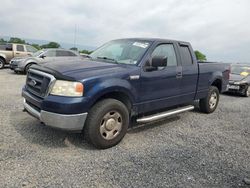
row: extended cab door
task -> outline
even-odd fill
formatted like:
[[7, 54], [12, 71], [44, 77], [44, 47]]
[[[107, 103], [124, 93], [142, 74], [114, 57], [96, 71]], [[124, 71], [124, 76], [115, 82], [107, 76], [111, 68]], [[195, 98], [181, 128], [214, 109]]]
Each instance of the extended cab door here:
[[191, 102], [194, 100], [196, 93], [198, 77], [198, 65], [191, 46], [189, 43], [179, 43], [179, 53], [181, 61], [182, 71], [181, 86], [180, 84], [181, 93], [181, 97], [180, 99], [182, 103]]
[[[168, 107], [178, 104], [179, 97], [180, 93], [180, 89], [181, 79], [178, 77], [181, 72], [181, 68], [178, 64], [176, 52], [176, 46], [171, 43], [159, 43], [155, 45], [155, 46], [149, 56], [149, 60], [145, 62], [145, 63], [142, 67], [141, 78], [140, 99], [139, 112], [147, 112], [157, 110]], [[151, 66], [152, 60], [155, 56], [162, 57], [167, 57], [167, 66], [163, 67], [158, 67], [157, 70], [146, 70], [146, 66]]]

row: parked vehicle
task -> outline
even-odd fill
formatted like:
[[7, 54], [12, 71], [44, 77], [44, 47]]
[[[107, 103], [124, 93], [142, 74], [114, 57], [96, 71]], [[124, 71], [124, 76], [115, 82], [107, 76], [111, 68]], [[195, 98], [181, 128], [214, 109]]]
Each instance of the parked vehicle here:
[[30, 56], [38, 50], [32, 46], [28, 45], [20, 44], [6, 43], [8, 44], [0, 44], [0, 69], [5, 68], [3, 67], [7, 64], [9, 64], [10, 60], [15, 57], [19, 57]]
[[140, 123], [145, 123], [161, 119], [171, 115], [194, 109], [193, 100], [200, 100], [200, 111], [207, 113], [211, 113], [215, 111], [219, 101], [219, 92], [225, 91], [227, 87], [229, 75], [229, 65], [220, 63], [197, 63], [196, 57], [190, 44], [186, 42], [160, 39], [120, 39], [109, 42], [90, 54], [89, 59], [85, 59], [77, 62], [73, 66], [65, 61], [50, 63], [39, 66], [33, 66], [28, 72], [26, 84], [21, 92], [24, 99], [24, 109], [33, 116], [37, 118], [46, 125], [66, 130], [75, 131], [83, 131], [85, 138], [97, 148], [108, 148], [117, 144], [125, 135], [128, 127], [133, 119]]
[[231, 67], [230, 79], [229, 80], [228, 92], [238, 93], [246, 97], [249, 97], [250, 95], [250, 64], [232, 64]]
[[10, 63], [10, 68], [16, 72], [16, 73], [23, 72], [21, 73], [26, 73], [30, 67], [30, 66], [34, 64], [38, 64], [55, 61], [65, 61], [81, 59], [82, 57], [78, 52], [70, 50], [60, 49], [44, 49], [39, 51], [38, 51], [31, 56], [30, 57], [26, 57], [20, 58], [22, 57], [17, 58], [13, 58]]

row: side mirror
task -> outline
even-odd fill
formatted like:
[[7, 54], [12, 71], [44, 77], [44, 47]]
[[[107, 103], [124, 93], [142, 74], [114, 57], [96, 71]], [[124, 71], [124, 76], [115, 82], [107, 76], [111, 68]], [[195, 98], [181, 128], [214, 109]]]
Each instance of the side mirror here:
[[163, 67], [167, 66], [167, 57], [165, 56], [154, 56], [152, 59], [152, 67]]
[[41, 57], [39, 58], [43, 58], [43, 60], [46, 56], [43, 54], [39, 56]]

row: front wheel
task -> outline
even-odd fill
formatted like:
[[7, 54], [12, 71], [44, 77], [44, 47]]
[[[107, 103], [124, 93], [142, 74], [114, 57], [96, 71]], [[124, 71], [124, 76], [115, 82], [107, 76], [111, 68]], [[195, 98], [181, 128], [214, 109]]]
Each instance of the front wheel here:
[[5, 61], [1, 58], [0, 59], [0, 69], [3, 69], [5, 65]]
[[245, 90], [244, 96], [247, 97], [249, 97], [250, 95], [250, 86], [247, 86]]
[[208, 94], [205, 98], [201, 99], [200, 99], [199, 103], [200, 111], [206, 113], [210, 113], [214, 112], [217, 107], [219, 100], [219, 91], [217, 87], [211, 86], [209, 88]]
[[93, 106], [88, 115], [87, 119], [85, 123], [84, 132], [84, 136], [88, 142], [98, 148], [103, 149], [109, 148], [119, 143], [126, 134], [129, 123], [129, 113], [127, 107], [121, 102], [117, 100], [113, 99], [104, 99]]
[[27, 65], [26, 66], [24, 72], [26, 75], [28, 73], [28, 69], [29, 70], [31, 65], [34, 65], [31, 63]]

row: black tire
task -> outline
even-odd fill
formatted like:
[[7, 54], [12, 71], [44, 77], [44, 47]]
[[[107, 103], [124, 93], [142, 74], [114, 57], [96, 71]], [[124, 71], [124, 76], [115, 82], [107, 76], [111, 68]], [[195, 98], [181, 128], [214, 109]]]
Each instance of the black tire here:
[[25, 73], [26, 75], [31, 65], [33, 65], [33, 63], [29, 63], [29, 64], [25, 66], [24, 74]]
[[[210, 113], [214, 112], [217, 107], [219, 100], [219, 91], [217, 87], [211, 86], [209, 88], [208, 94], [205, 98], [201, 99], [200, 99], [199, 103], [200, 111], [206, 113]], [[216, 96], [216, 100], [215, 98]]]
[[[129, 123], [129, 113], [127, 107], [121, 102], [117, 100], [113, 99], [104, 99], [93, 106], [89, 112], [85, 123], [84, 130], [84, 138], [91, 144], [97, 148], [104, 149], [109, 148], [118, 144], [126, 134]], [[107, 130], [107, 125], [110, 125], [112, 130]], [[117, 129], [115, 125], [118, 125], [119, 123], [119, 126], [118, 130], [114, 130]], [[116, 123], [116, 117], [115, 116], [119, 117]], [[107, 135], [111, 135], [109, 139]], [[103, 134], [101, 132], [104, 130]], [[111, 116], [113, 115], [114, 117]], [[111, 134], [108, 133], [113, 133]]]
[[250, 87], [248, 86], [247, 85], [244, 93], [244, 94], [245, 97], [249, 97], [250, 95]]
[[3, 69], [5, 65], [5, 63], [4, 59], [0, 58], [0, 69]]

